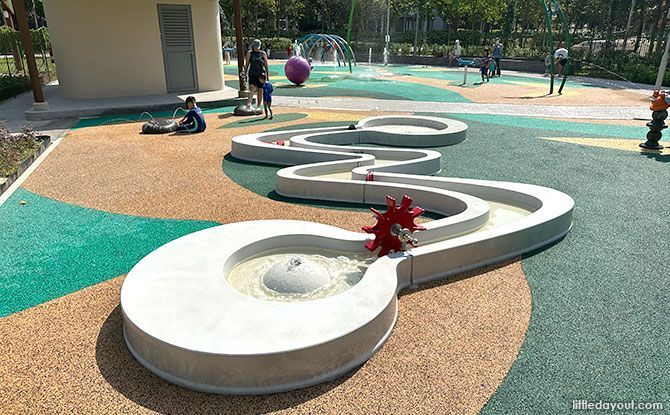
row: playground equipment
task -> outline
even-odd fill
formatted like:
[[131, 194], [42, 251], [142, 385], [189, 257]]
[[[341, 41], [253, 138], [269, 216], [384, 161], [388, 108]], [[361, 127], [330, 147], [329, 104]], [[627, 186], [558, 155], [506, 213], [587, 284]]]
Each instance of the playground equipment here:
[[551, 61], [550, 66], [550, 87], [549, 94], [553, 94], [554, 86], [554, 74], [555, 70], [554, 59], [554, 50], [552, 30], [552, 21], [558, 16], [560, 17], [565, 38], [565, 46], [568, 51], [567, 62], [562, 73], [563, 78], [557, 93], [561, 94], [571, 68], [572, 56], [571, 46], [572, 40], [570, 32], [570, 25], [566, 16], [562, 9], [560, 7], [558, 0], [540, 0], [545, 14], [545, 21], [547, 32], [547, 40], [550, 50]]
[[[132, 268], [120, 290], [125, 342], [135, 358], [150, 371], [167, 380], [189, 388], [211, 393], [240, 394], [274, 393], [313, 385], [337, 377], [365, 362], [390, 336], [397, 317], [397, 293], [404, 288], [512, 258], [546, 245], [563, 237], [571, 228], [574, 200], [564, 193], [544, 187], [525, 184], [433, 176], [441, 170], [440, 153], [424, 148], [454, 145], [466, 139], [467, 125], [455, 120], [414, 116], [369, 117], [352, 126], [246, 134], [233, 138], [231, 156], [244, 161], [289, 166], [277, 172], [277, 192], [282, 196], [388, 206], [387, 213], [375, 212], [379, 223], [367, 228], [375, 237], [313, 222], [290, 220], [267, 220], [227, 224], [186, 235], [153, 251]], [[413, 221], [424, 209], [410, 206], [413, 202], [443, 217], [418, 225]], [[381, 247], [380, 258], [367, 252]], [[394, 201], [403, 198], [399, 208]]]
[[301, 56], [296, 55], [289, 58], [286, 63], [284, 70], [286, 78], [291, 82], [297, 85], [301, 85], [309, 78], [311, 70], [309, 62]]
[[462, 85], [466, 85], [467, 81], [468, 67], [472, 66], [474, 67], [476, 62], [474, 61], [476, 60], [471, 60], [459, 58], [456, 61], [458, 66], [464, 68], [464, 76]]
[[[298, 39], [297, 43], [302, 49], [304, 58], [307, 58], [311, 56], [314, 51], [314, 49], [327, 44], [330, 47], [334, 54], [335, 61], [340, 65], [341, 61], [344, 57], [353, 57], [355, 66], [355, 55], [348, 42], [339, 36], [327, 34], [308, 34]], [[320, 56], [316, 56], [316, 61], [320, 61]]]
[[662, 130], [668, 127], [664, 122], [668, 115], [667, 109], [670, 107], [670, 105], [666, 100], [666, 93], [655, 90], [653, 94], [654, 100], [650, 107], [652, 111], [652, 121], [646, 124], [650, 131], [646, 134], [646, 142], [639, 144], [641, 148], [657, 150], [663, 149], [663, 146], [658, 143], [662, 137]]

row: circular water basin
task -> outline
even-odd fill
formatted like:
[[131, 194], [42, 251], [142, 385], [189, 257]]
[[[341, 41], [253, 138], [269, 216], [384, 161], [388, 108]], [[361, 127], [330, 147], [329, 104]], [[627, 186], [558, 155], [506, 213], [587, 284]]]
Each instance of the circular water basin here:
[[377, 257], [363, 253], [345, 253], [334, 251], [313, 249], [306, 247], [279, 250], [247, 259], [235, 265], [226, 277], [229, 285], [245, 295], [264, 300], [289, 302], [294, 301], [305, 301], [328, 297], [347, 290], [359, 282], [370, 265]]

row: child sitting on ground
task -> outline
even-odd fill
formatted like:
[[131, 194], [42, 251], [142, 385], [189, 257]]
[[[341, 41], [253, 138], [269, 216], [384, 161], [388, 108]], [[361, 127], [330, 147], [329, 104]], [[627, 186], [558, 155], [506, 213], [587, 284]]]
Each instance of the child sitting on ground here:
[[265, 116], [265, 118], [268, 118], [268, 111], [270, 121], [273, 117], [272, 108], [271, 109], [273, 87], [271, 83], [268, 81], [264, 75], [259, 76], [259, 80], [263, 85], [263, 101]]
[[196, 97], [190, 96], [186, 98], [186, 106], [189, 111], [178, 123], [177, 132], [199, 133], [205, 131], [206, 125], [202, 110], [197, 106], [195, 98]]

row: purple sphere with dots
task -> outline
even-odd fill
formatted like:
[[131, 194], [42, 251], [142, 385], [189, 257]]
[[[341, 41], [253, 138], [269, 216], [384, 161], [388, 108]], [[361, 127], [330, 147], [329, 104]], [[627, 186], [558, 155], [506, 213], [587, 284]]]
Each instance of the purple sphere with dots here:
[[301, 85], [309, 78], [311, 70], [309, 62], [305, 58], [297, 56], [293, 56], [287, 60], [284, 68], [286, 77], [289, 81], [297, 85]]

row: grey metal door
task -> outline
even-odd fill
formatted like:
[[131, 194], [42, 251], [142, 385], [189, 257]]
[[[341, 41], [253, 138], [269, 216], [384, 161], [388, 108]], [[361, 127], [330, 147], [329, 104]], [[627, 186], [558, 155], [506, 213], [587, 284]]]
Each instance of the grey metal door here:
[[193, 37], [191, 10], [190, 5], [158, 4], [158, 13], [167, 85], [167, 92], [179, 92], [194, 91], [198, 89], [195, 51]]

